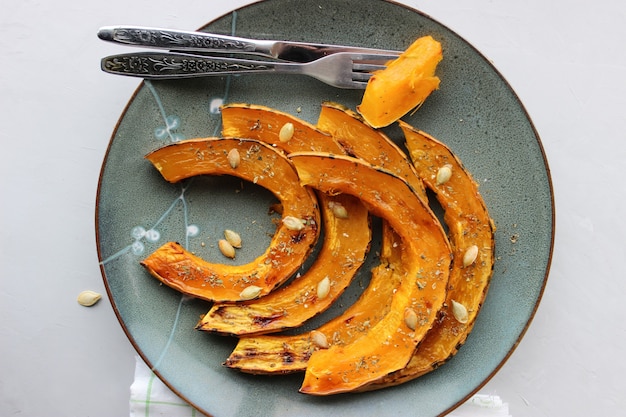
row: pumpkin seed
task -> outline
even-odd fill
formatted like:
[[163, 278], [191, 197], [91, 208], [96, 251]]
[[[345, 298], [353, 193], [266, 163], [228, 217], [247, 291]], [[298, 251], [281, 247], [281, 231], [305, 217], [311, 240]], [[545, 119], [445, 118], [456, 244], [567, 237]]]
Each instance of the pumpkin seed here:
[[101, 298], [101, 294], [98, 293], [93, 291], [87, 290], [83, 291], [78, 295], [77, 300], [78, 303], [83, 306], [88, 307], [95, 305]]
[[347, 210], [341, 203], [337, 202], [332, 202], [331, 200], [328, 205], [331, 210], [336, 218], [344, 219], [348, 219], [348, 214]]
[[318, 283], [317, 288], [317, 298], [321, 300], [327, 297], [329, 293], [330, 289], [330, 280], [328, 276], [324, 278]]
[[414, 330], [416, 329], [418, 322], [418, 317], [416, 311], [411, 308], [406, 308], [404, 312], [404, 319], [405, 323], [409, 329]]
[[315, 330], [311, 332], [311, 342], [316, 346], [322, 349], [326, 349], [330, 346], [329, 345], [327, 338], [325, 334], [317, 330]]
[[227, 228], [224, 232], [224, 236], [227, 242], [232, 246], [235, 248], [241, 248], [242, 246], [242, 241], [240, 235], [236, 232], [232, 230], [228, 229]]
[[242, 300], [248, 300], [253, 299], [259, 296], [262, 290], [263, 289], [259, 287], [254, 285], [250, 285], [243, 290], [241, 292], [239, 295]]
[[223, 255], [227, 257], [232, 259], [235, 258], [235, 251], [234, 246], [225, 239], [221, 239], [218, 241], [218, 245], [219, 249]]
[[281, 143], [285, 143], [289, 141], [293, 136], [295, 129], [294, 130], [294, 125], [292, 123], [288, 122], [283, 125], [280, 130], [279, 135], [279, 139]]
[[441, 185], [445, 183], [451, 178], [452, 172], [452, 166], [448, 164], [446, 164], [439, 169], [436, 176], [436, 185]]
[[305, 221], [301, 219], [297, 218], [293, 216], [286, 216], [286, 217], [282, 219], [282, 222], [288, 230], [297, 231], [304, 229], [305, 225]]
[[463, 266], [465, 267], [469, 266], [473, 264], [477, 258], [478, 252], [478, 248], [476, 245], [472, 245], [466, 250], [464, 255], [463, 258]]
[[462, 304], [453, 300], [452, 301], [452, 311], [453, 315], [458, 322], [464, 324], [468, 322], [469, 317], [468, 312], [465, 306]]
[[236, 169], [239, 165], [241, 160], [239, 152], [236, 148], [232, 148], [227, 155], [227, 159], [230, 165], [233, 169]]

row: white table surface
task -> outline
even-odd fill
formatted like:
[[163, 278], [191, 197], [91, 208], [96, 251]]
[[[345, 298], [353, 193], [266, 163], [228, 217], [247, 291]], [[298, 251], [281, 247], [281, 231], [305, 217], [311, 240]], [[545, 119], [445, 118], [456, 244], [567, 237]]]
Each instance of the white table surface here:
[[[98, 2], [23, 0], [3, 3], [0, 19], [0, 300], [0, 416], [128, 416], [129, 387], [133, 379], [135, 353], [106, 298], [90, 310], [76, 304], [76, 295], [86, 288], [106, 294], [97, 260], [94, 226], [95, 198], [100, 167], [113, 127], [139, 80], [102, 74], [98, 59], [121, 49], [96, 39], [99, 26], [126, 23], [192, 30], [250, 0]], [[514, 416], [622, 416], [626, 407], [626, 302], [626, 244], [626, 203], [624, 182], [626, 150], [626, 3], [622, 0], [509, 0], [409, 0], [402, 2], [423, 11], [464, 37], [494, 63], [523, 101], [541, 137], [549, 161], [555, 189], [557, 232], [550, 279], [533, 322], [515, 353], [481, 392], [500, 395]]]

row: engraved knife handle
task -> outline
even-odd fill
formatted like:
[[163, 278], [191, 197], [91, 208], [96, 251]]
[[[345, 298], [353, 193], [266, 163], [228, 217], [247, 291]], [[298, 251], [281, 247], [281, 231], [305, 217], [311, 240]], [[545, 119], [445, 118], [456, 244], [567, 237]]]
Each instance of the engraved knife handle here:
[[98, 35], [99, 39], [127, 45], [168, 49], [179, 51], [197, 52], [242, 53], [260, 55], [268, 57], [274, 57], [271, 50], [276, 41], [257, 40], [199, 32], [173, 30], [135, 26], [108, 26], [100, 28]]
[[102, 59], [101, 64], [101, 69], [106, 72], [121, 75], [141, 77], [147, 79], [164, 79], [185, 78], [243, 73], [275, 72], [279, 70], [283, 72], [291, 70], [294, 64], [228, 58], [224, 57], [209, 57], [194, 55], [170, 53], [139, 52], [109, 56]]

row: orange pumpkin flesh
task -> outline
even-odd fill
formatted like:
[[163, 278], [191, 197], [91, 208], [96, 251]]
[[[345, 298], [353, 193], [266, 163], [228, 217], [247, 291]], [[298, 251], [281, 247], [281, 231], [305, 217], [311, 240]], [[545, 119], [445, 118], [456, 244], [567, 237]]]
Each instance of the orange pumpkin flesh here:
[[317, 124], [319, 129], [332, 135], [335, 140], [341, 144], [348, 154], [361, 159], [373, 165], [386, 169], [404, 180], [426, 201], [426, 193], [422, 182], [406, 154], [390, 139], [384, 133], [369, 126], [357, 113], [337, 103], [326, 102], [322, 104]]
[[[400, 121], [413, 162], [381, 132], [374, 129], [359, 105], [362, 116], [338, 104], [324, 103], [316, 127], [287, 114], [262, 106], [238, 104], [223, 107], [223, 135], [254, 137], [297, 169], [296, 177], [303, 189], [314, 187], [322, 206], [327, 236], [319, 256], [307, 273], [267, 295], [293, 273], [282, 275], [258, 295], [263, 298], [240, 302], [243, 285], [235, 286], [236, 296], [230, 288], [214, 288], [224, 277], [234, 283], [238, 274], [247, 285], [261, 270], [240, 270], [229, 276], [228, 272], [241, 267], [212, 264], [194, 256], [175, 243], [167, 243], [142, 263], [155, 277], [184, 293], [217, 302], [199, 324], [199, 329], [242, 336], [224, 365], [250, 373], [273, 374], [306, 371], [300, 392], [316, 395], [371, 390], [401, 384], [435, 369], [454, 355], [467, 338], [486, 294], [493, 269], [494, 227], [475, 183], [456, 156], [444, 144]], [[328, 307], [350, 282], [364, 258], [371, 236], [366, 207], [374, 214], [384, 217], [380, 265], [373, 269], [370, 284], [358, 300], [343, 313], [315, 330], [296, 335], [265, 335], [284, 328], [297, 326]], [[235, 175], [248, 180], [250, 173], [241, 170], [236, 174], [212, 168], [205, 172], [186, 172], [199, 160], [217, 158], [217, 150], [200, 156], [190, 148], [177, 162], [151, 160], [167, 179], [172, 182], [198, 174]], [[450, 232], [451, 248], [438, 221], [425, 205], [424, 183], [434, 192], [445, 211], [444, 219]], [[339, 200], [349, 213], [359, 213], [358, 221], [331, 224], [328, 203]], [[338, 277], [327, 296], [320, 300], [316, 298], [316, 285], [322, 275]], [[408, 51], [433, 47], [431, 40], [417, 40], [403, 55], [415, 59]], [[467, 266], [462, 263], [465, 253], [471, 245], [479, 248], [476, 260]], [[294, 178], [289, 176], [262, 186], [273, 191], [288, 185]], [[467, 320], [461, 323], [452, 310], [453, 301], [467, 308]], [[436, 182], [437, 174], [444, 165], [452, 170], [452, 176], [443, 184]], [[280, 128], [288, 123], [294, 124], [294, 134], [287, 140], [280, 140]], [[405, 316], [409, 309], [418, 316], [414, 330]], [[440, 58], [421, 65], [433, 73]], [[334, 258], [342, 251], [347, 264], [343, 265]], [[249, 142], [241, 139], [209, 139], [213, 141]], [[213, 295], [206, 297], [206, 286], [211, 283]], [[329, 345], [319, 346], [320, 335]], [[357, 158], [339, 155], [346, 151]], [[204, 272], [186, 274], [193, 269]], [[252, 180], [259, 181], [258, 171]]]
[[[418, 195], [426, 202], [428, 198], [422, 181], [408, 157], [394, 142], [381, 131], [374, 128], [367, 124], [359, 114], [340, 104], [325, 101], [322, 105], [317, 124], [319, 129], [330, 134], [340, 143], [347, 153], [373, 165], [390, 171], [407, 182]], [[393, 228], [383, 228], [383, 234], [393, 230]]]
[[385, 69], [374, 73], [370, 79], [363, 96], [361, 104], [357, 107], [358, 111], [370, 125], [376, 128], [388, 126], [422, 103], [439, 86], [440, 80], [435, 74], [436, 67], [443, 57], [441, 44], [430, 36], [425, 36], [418, 39], [395, 60], [390, 62]]
[[[151, 274], [165, 284], [185, 294], [211, 301], [237, 301], [251, 297], [244, 290], [251, 286], [257, 287], [256, 296], [265, 295], [288, 279], [302, 264], [311, 251], [319, 236], [319, 212], [315, 195], [311, 190], [299, 185], [297, 174], [289, 160], [281, 153], [259, 141], [239, 139], [223, 139], [209, 138], [184, 141], [169, 145], [150, 153], [147, 157], [167, 181], [174, 182], [197, 175], [232, 175], [257, 184], [272, 191], [282, 204], [284, 218], [290, 216], [304, 220], [304, 229], [291, 231], [284, 223], [280, 223], [266, 251], [252, 262], [242, 265], [211, 264], [192, 254], [176, 243], [170, 242], [158, 249], [141, 263]], [[240, 163], [234, 168], [227, 156], [235, 148], [240, 156]]]
[[[435, 193], [441, 205], [445, 210], [444, 219], [450, 231], [450, 239], [454, 249], [455, 257], [449, 280], [449, 289], [441, 318], [426, 336], [405, 368], [389, 375], [367, 389], [374, 389], [399, 384], [418, 377], [438, 367], [454, 355], [465, 341], [473, 327], [477, 315], [486, 295], [493, 271], [494, 257], [494, 234], [495, 228], [476, 184], [461, 162], [447, 146], [423, 132], [416, 130], [405, 123], [401, 124], [411, 156], [420, 175]], [[456, 319], [451, 308], [453, 300], [466, 308], [468, 313], [467, 321], [463, 324]], [[463, 265], [464, 253], [474, 244], [479, 248], [478, 256], [471, 265]], [[451, 167], [452, 175], [446, 183], [438, 184], [436, 179], [439, 169], [447, 165]]]
[[[241, 136], [250, 135], [272, 144], [288, 153], [302, 151], [317, 150], [330, 153], [340, 154], [345, 152], [335, 140], [334, 136], [322, 132], [292, 116], [259, 105], [236, 104], [226, 106], [222, 108], [223, 135]], [[226, 365], [249, 373], [284, 373], [304, 370], [312, 349], [310, 333], [293, 336], [266, 336], [242, 337], [237, 346], [226, 362]], [[381, 307], [391, 295], [398, 279], [392, 281], [391, 272], [400, 268], [390, 264], [381, 257], [382, 265], [374, 269], [370, 293], [366, 291], [356, 304], [351, 307], [349, 311], [317, 329], [335, 343], [347, 343], [360, 334], [383, 315], [385, 309]], [[294, 136], [289, 141], [280, 141], [279, 136], [280, 128], [286, 123], [294, 123]], [[298, 311], [294, 316], [303, 318], [305, 312], [312, 315], [317, 305], [310, 305], [305, 310], [299, 305], [292, 307]], [[383, 235], [383, 241], [393, 239], [393, 230]], [[310, 278], [308, 273], [294, 281], [299, 283]], [[389, 247], [400, 248], [396, 240], [388, 243]], [[250, 304], [265, 303], [262, 299]], [[230, 314], [235, 307], [228, 306]], [[290, 291], [292, 284], [283, 290]], [[286, 297], [293, 296], [288, 291]], [[358, 241], [352, 241], [353, 247]], [[333, 229], [326, 231], [332, 233]]]
[[[350, 343], [363, 335], [386, 315], [390, 307], [389, 302], [403, 275], [401, 259], [404, 248], [400, 239], [386, 222], [382, 227], [390, 229], [383, 232], [380, 262], [372, 271], [370, 282], [357, 301], [350, 306], [341, 314], [317, 328], [316, 331], [322, 334], [330, 344], [344, 345]], [[240, 338], [237, 345], [225, 363], [226, 366], [248, 373], [257, 374], [280, 374], [305, 371], [311, 353], [321, 348], [313, 342], [313, 331], [295, 335], [265, 335]]]
[[[215, 304], [199, 323], [197, 329], [201, 330], [240, 335], [268, 333], [291, 327], [296, 327], [328, 308], [349, 284], [364, 260], [372, 238], [368, 212], [358, 199], [348, 196], [331, 197], [318, 192], [324, 224], [325, 236], [322, 247], [313, 265], [303, 274], [295, 278], [290, 284], [263, 298], [243, 303]], [[223, 134], [235, 136], [251, 135], [279, 150], [291, 152], [316, 149], [328, 152], [342, 153], [342, 149], [332, 137], [318, 130], [313, 126], [290, 115], [263, 106], [238, 104], [225, 106], [222, 110]], [[319, 299], [317, 287], [325, 278], [332, 284], [327, 295]], [[293, 127], [293, 133], [289, 138], [281, 140], [280, 131], [289, 122]], [[348, 218], [338, 218], [330, 204], [338, 204], [346, 210]]]
[[[222, 137], [242, 137], [260, 140], [284, 150], [288, 153], [299, 151], [315, 151], [339, 153], [344, 153], [340, 145], [335, 141], [333, 137], [319, 130], [314, 126], [289, 114], [260, 105], [244, 104], [230, 104], [222, 107], [221, 111], [222, 117]], [[287, 140], [281, 140], [280, 133], [283, 126], [290, 122], [294, 127], [292, 136]]]
[[[291, 283], [274, 291], [263, 298], [243, 303], [214, 305], [197, 326], [199, 330], [240, 335], [261, 334], [298, 326], [318, 313], [327, 309], [341, 294], [350, 283], [363, 263], [370, 245], [371, 233], [368, 211], [357, 198], [347, 195], [329, 196], [319, 193], [319, 199], [325, 235], [322, 246], [313, 265], [301, 276], [294, 279]], [[333, 207], [338, 207], [337, 203], [347, 211], [347, 218], [341, 218], [334, 214]], [[329, 283], [328, 292], [324, 289], [323, 279]]]
[[[327, 349], [314, 351], [309, 360], [300, 391], [307, 394], [322, 395], [353, 391], [405, 366], [410, 359], [417, 344], [431, 327], [444, 301], [451, 260], [450, 246], [439, 221], [430, 210], [412, 191], [406, 182], [388, 172], [365, 163], [355, 158], [317, 153], [297, 153], [289, 156], [296, 167], [301, 183], [329, 193], [342, 192], [357, 196], [367, 205], [371, 212], [385, 219], [402, 238], [405, 248], [405, 255], [402, 260], [403, 270], [402, 281], [389, 301], [389, 312], [363, 336], [346, 345], [332, 345]], [[407, 310], [416, 316], [411, 325], [406, 318]]]

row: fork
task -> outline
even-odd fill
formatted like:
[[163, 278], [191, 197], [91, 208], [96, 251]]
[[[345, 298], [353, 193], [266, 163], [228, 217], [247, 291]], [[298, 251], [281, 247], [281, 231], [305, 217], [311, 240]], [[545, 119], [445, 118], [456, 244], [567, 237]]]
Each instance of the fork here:
[[267, 61], [196, 55], [177, 53], [140, 52], [134, 53], [115, 55], [103, 58], [101, 62], [101, 69], [106, 72], [121, 75], [141, 77], [145, 79], [167, 79], [186, 78], [232, 74], [272, 73], [277, 74], [300, 74], [310, 76], [334, 87], [346, 89], [364, 89], [373, 71], [384, 69], [387, 62], [398, 57], [394, 54], [372, 54], [343, 52], [331, 54], [310, 62], [302, 63]]

